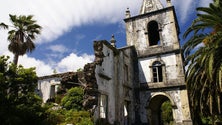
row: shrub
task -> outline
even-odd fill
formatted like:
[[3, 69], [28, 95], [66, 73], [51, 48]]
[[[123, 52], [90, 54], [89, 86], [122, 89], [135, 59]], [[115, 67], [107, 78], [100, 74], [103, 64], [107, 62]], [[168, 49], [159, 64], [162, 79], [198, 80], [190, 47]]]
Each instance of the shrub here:
[[83, 109], [82, 103], [83, 101], [83, 96], [84, 92], [82, 88], [80, 87], [73, 87], [75, 88], [71, 88], [64, 97], [61, 101], [61, 105], [68, 110], [75, 110], [79, 111]]

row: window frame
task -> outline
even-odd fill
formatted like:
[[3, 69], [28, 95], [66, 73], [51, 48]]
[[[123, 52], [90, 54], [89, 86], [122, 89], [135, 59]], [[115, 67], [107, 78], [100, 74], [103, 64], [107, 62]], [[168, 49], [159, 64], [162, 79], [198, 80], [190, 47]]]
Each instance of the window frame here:
[[[108, 117], [108, 95], [104, 94], [100, 94], [99, 101], [99, 118], [107, 119]], [[103, 99], [105, 100], [102, 100]]]
[[159, 61], [154, 61], [152, 64], [151, 69], [152, 67], [152, 73], [153, 77], [152, 78], [152, 82], [156, 83], [161, 82], [163, 82], [164, 78], [163, 73], [163, 64]]

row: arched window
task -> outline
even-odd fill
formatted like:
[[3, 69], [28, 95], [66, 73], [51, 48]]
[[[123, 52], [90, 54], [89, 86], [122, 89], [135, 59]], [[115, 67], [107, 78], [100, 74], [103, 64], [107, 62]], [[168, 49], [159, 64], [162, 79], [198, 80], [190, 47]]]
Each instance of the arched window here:
[[163, 82], [163, 75], [162, 66], [161, 62], [157, 61], [155, 61], [152, 66], [153, 78], [153, 82]]
[[152, 21], [148, 23], [147, 27], [148, 31], [149, 45], [151, 46], [155, 45], [159, 45], [160, 43], [160, 38], [158, 24], [156, 21]]

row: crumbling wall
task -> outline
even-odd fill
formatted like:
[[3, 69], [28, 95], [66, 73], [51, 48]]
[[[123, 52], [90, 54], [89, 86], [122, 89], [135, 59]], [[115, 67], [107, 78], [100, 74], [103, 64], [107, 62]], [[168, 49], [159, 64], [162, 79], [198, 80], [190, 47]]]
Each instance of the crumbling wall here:
[[103, 51], [103, 46], [102, 42], [99, 42], [95, 41], [94, 44], [95, 57], [95, 61], [93, 63], [89, 63], [84, 66], [84, 71], [83, 69], [84, 74], [84, 78], [80, 79], [80, 80], [84, 85], [84, 99], [83, 104], [84, 108], [92, 113], [93, 113], [95, 109], [98, 104], [98, 86], [96, 81], [95, 72], [96, 65], [102, 65], [104, 55], [103, 54], [102, 49]]

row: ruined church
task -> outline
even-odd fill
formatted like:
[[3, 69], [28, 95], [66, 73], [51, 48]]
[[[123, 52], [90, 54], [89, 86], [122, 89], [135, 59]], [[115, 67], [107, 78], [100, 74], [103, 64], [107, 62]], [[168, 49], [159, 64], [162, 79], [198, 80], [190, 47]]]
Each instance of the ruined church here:
[[192, 125], [185, 81], [183, 61], [180, 45], [179, 37], [179, 27], [176, 16], [175, 10], [170, 0], [166, 0], [166, 4], [164, 7], [159, 0], [143, 0], [140, 12], [137, 16], [131, 16], [129, 8], [125, 12], [126, 38], [127, 46], [120, 48], [116, 48], [116, 41], [113, 35], [112, 38], [109, 42], [105, 40], [98, 41], [94, 41], [94, 46], [95, 58], [94, 62], [85, 65], [83, 71], [79, 72], [70, 72], [40, 77], [38, 83], [38, 89], [42, 97], [44, 102], [55, 96], [58, 86], [63, 85], [71, 87], [71, 83], [83, 86], [85, 91], [83, 106], [93, 114], [95, 120], [98, 119], [106, 119], [110, 124], [125, 125], [162, 125], [161, 114], [161, 106], [164, 102], [169, 101], [172, 107], [172, 114], [175, 125]]

